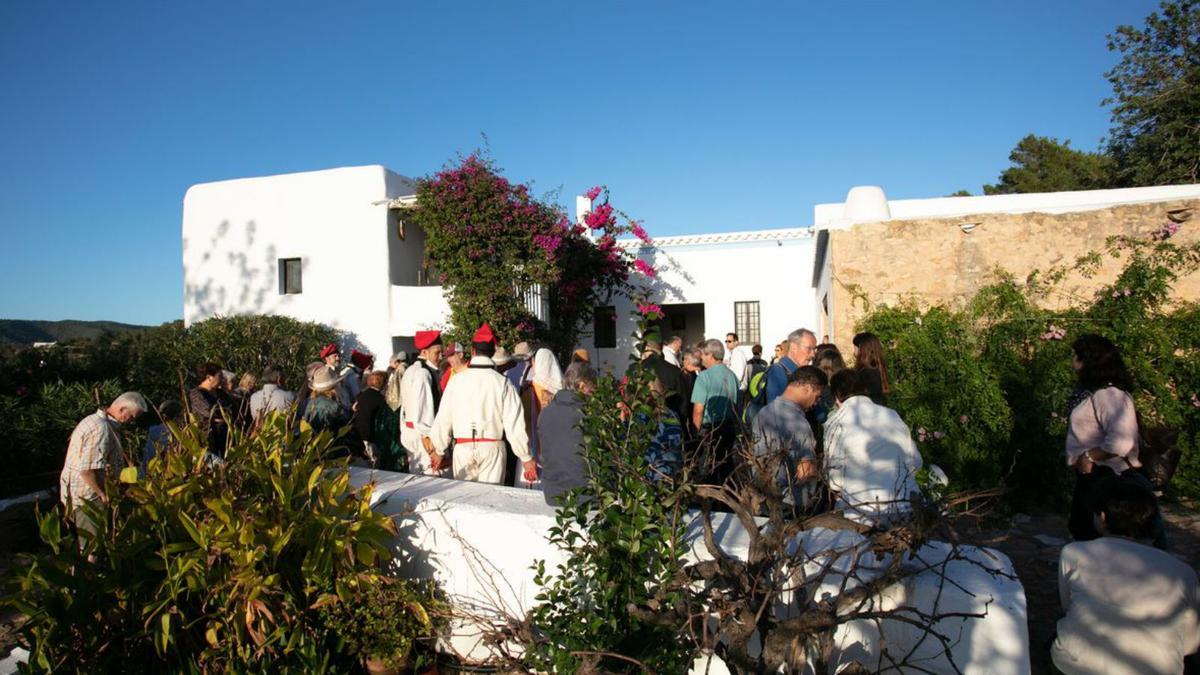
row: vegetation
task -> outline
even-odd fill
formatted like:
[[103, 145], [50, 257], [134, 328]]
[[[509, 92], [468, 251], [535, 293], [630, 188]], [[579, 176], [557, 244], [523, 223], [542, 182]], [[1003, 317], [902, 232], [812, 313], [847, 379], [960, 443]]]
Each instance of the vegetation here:
[[[556, 672], [628, 670], [629, 661], [604, 656], [615, 654], [638, 661], [656, 672], [685, 672], [692, 648], [683, 634], [684, 626], [652, 622], [629, 607], [673, 607], [684, 603], [687, 595], [674, 583], [681, 573], [689, 492], [683, 475], [677, 480], [654, 481], [644, 453], [657, 429], [658, 419], [652, 400], [649, 369], [630, 368], [631, 377], [622, 384], [603, 377], [596, 392], [585, 399], [582, 426], [586, 461], [591, 479], [588, 486], [568, 493], [549, 534], [550, 543], [567, 552], [567, 559], [551, 572], [539, 560], [535, 580], [542, 588], [530, 618], [530, 664], [538, 671]], [[657, 315], [643, 315], [643, 332]]]
[[1121, 60], [1105, 75], [1113, 87], [1113, 96], [1104, 102], [1112, 105], [1112, 127], [1108, 141], [1108, 152], [1115, 159], [1120, 183], [1131, 185], [1179, 184], [1200, 182], [1200, 85], [1200, 3], [1195, 0], [1175, 0], [1161, 3], [1160, 11], [1147, 16], [1144, 27], [1120, 26], [1108, 38], [1108, 48], [1120, 54]]
[[49, 321], [0, 319], [0, 343], [5, 342], [23, 345], [31, 345], [36, 342], [53, 342], [95, 338], [107, 333], [119, 333], [129, 331], [142, 330], [149, 327], [109, 321], [81, 321], [71, 320]]
[[1160, 11], [1149, 14], [1143, 27], [1121, 26], [1108, 36], [1108, 49], [1120, 54], [1120, 62], [1105, 74], [1114, 93], [1101, 104], [1111, 106], [1112, 127], [1100, 152], [1081, 151], [1070, 147], [1070, 142], [1029, 134], [1018, 142], [1009, 157], [1014, 165], [1002, 172], [996, 185], [984, 185], [984, 194], [1002, 194], [1096, 189], [1120, 187], [1200, 183], [1200, 92], [1200, 3], [1195, 0], [1173, 0], [1161, 3]]
[[[572, 224], [559, 207], [534, 199], [528, 185], [510, 183], [491, 162], [476, 153], [417, 183], [417, 207], [407, 217], [426, 232], [426, 255], [438, 274], [451, 308], [449, 334], [463, 343], [486, 319], [502, 344], [531, 339], [544, 340], [562, 357], [575, 346], [580, 330], [601, 300], [625, 289], [629, 271], [629, 256], [616, 245], [616, 238], [628, 229], [620, 227], [608, 200], [595, 204], [585, 224]], [[539, 319], [534, 309], [540, 304], [548, 310], [549, 322]], [[591, 194], [594, 200], [601, 193], [598, 187]]]
[[222, 463], [215, 463], [205, 454], [203, 434], [194, 426], [174, 427], [181, 448], [156, 456], [142, 479], [132, 466], [106, 487], [113, 503], [107, 510], [89, 509], [99, 525], [96, 537], [83, 537], [80, 546], [63, 524], [59, 507], [40, 517], [40, 531], [49, 553], [25, 556], [8, 580], [6, 603], [28, 617], [21, 629], [35, 671], [121, 672], [132, 662], [155, 672], [345, 672], [360, 656], [346, 637], [360, 629], [339, 606], [372, 606], [398, 623], [409, 640], [429, 635], [432, 627], [419, 595], [397, 592], [379, 573], [396, 526], [369, 508], [371, 486], [351, 488], [345, 464], [322, 458], [331, 436], [291, 427], [286, 417], [274, 413], [255, 436], [235, 436]]
[[1053, 138], [1040, 137], [1030, 134], [1019, 141], [1009, 157], [1013, 166], [1003, 171], [997, 184], [982, 186], [985, 195], [1101, 189], [1114, 186], [1112, 158], [1099, 153], [1079, 151], [1070, 147], [1070, 141], [1060, 142]]
[[[1106, 251], [1084, 256], [1071, 267], [1033, 275], [1022, 281], [1002, 275], [961, 308], [939, 306], [924, 309], [911, 304], [873, 309], [858, 327], [877, 334], [888, 348], [893, 389], [889, 400], [914, 430], [925, 459], [943, 466], [957, 487], [986, 487], [1006, 479], [1016, 503], [1060, 507], [1068, 494], [1070, 474], [1062, 459], [1067, 399], [1073, 388], [1070, 345], [1074, 338], [1089, 332], [1108, 336], [1120, 346], [1139, 386], [1135, 398], [1145, 428], [1178, 428], [1182, 461], [1172, 485], [1181, 495], [1200, 495], [1200, 305], [1169, 302], [1173, 281], [1200, 268], [1200, 244], [1176, 245], [1169, 240], [1178, 226], [1170, 222], [1150, 240], [1112, 237]], [[1060, 310], [1042, 309], [1042, 301], [1070, 270], [1094, 273], [1108, 257], [1120, 257], [1125, 265], [1113, 284], [1102, 287], [1094, 297]]]
[[[192, 370], [208, 360], [236, 372], [259, 372], [269, 364], [282, 365], [290, 387], [299, 386], [305, 364], [314, 360], [322, 345], [338, 340], [338, 332], [315, 324], [277, 316], [248, 316], [210, 319], [186, 328], [178, 321], [141, 331], [102, 335], [94, 339], [36, 349], [0, 351], [0, 460], [10, 469], [0, 476], [0, 498], [55, 485], [71, 432], [78, 420], [127, 390], [142, 391], [155, 406], [167, 399], [182, 400], [181, 388], [195, 385]], [[136, 455], [142, 441], [136, 428], [127, 429], [126, 451]], [[142, 426], [158, 423], [152, 414], [139, 421]]]

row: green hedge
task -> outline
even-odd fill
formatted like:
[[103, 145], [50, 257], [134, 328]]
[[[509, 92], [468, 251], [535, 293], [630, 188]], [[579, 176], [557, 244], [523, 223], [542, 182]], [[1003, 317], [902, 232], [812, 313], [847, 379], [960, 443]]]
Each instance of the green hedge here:
[[[1125, 265], [1116, 281], [1069, 308], [1049, 312], [1039, 306], [1064, 275], [1064, 269], [1018, 281], [1002, 274], [961, 308], [877, 307], [860, 322], [859, 329], [876, 333], [887, 349], [894, 392], [890, 401], [915, 431], [926, 429], [925, 441], [918, 441], [926, 460], [943, 466], [956, 486], [991, 487], [1006, 478], [1015, 505], [1062, 507], [1068, 497], [1071, 475], [1063, 460], [1066, 402], [1074, 386], [1070, 343], [1085, 332], [1106, 335], [1120, 347], [1138, 385], [1134, 398], [1145, 425], [1178, 428], [1183, 459], [1170, 489], [1175, 493], [1200, 497], [1200, 308], [1195, 303], [1172, 301], [1172, 285], [1183, 275], [1194, 273], [1200, 265], [1200, 245], [1177, 247], [1161, 236], [1148, 240], [1112, 238], [1105, 253], [1122, 258]], [[1101, 256], [1085, 256], [1070, 270], [1094, 271]]]

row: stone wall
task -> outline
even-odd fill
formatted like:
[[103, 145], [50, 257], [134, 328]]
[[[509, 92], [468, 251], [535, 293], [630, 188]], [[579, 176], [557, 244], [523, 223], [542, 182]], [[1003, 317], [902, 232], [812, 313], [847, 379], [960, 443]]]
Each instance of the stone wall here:
[[[1000, 268], [1023, 280], [1031, 271], [1070, 266], [1080, 256], [1104, 249], [1106, 238], [1115, 234], [1146, 236], [1168, 223], [1168, 211], [1176, 217], [1191, 215], [1174, 238], [1180, 243], [1200, 241], [1200, 200], [1192, 199], [1125, 205], [1098, 210], [1059, 214], [1033, 213], [1008, 214], [1000, 213], [944, 218], [867, 223], [830, 232], [829, 260], [833, 279], [831, 304], [836, 342], [847, 350], [857, 323], [865, 313], [863, 303], [854, 297], [861, 292], [873, 306], [910, 301], [925, 306], [943, 304], [958, 307], [995, 278], [994, 273]], [[1045, 301], [1049, 308], [1063, 307], [1093, 296], [1095, 290], [1115, 279], [1122, 266], [1120, 261], [1106, 258], [1100, 273], [1089, 279], [1075, 273], [1067, 277]], [[1200, 300], [1200, 273], [1177, 282], [1176, 298]], [[971, 232], [963, 232], [964, 223], [977, 223]]]

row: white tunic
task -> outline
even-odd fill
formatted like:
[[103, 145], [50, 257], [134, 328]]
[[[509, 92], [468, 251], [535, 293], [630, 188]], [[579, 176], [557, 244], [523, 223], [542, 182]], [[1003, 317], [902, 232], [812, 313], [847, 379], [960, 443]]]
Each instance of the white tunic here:
[[491, 359], [479, 356], [471, 358], [470, 367], [451, 379], [444, 393], [429, 436], [434, 447], [439, 453], [444, 453], [454, 441], [453, 472], [456, 479], [499, 484], [504, 480], [505, 437], [522, 463], [531, 459], [522, 406], [516, 389], [505, 376], [495, 371]]
[[894, 516], [906, 512], [910, 493], [919, 490], [914, 475], [922, 466], [922, 459], [907, 426], [894, 410], [874, 403], [866, 396], [851, 396], [825, 422], [825, 469], [830, 489], [838, 493], [838, 508], [844, 509], [844, 516], [859, 522], [884, 524]]
[[406, 369], [400, 382], [402, 415], [401, 434], [401, 443], [407, 451], [410, 473], [428, 475], [447, 475], [445, 470], [434, 472], [431, 467], [431, 460], [420, 439], [429, 435], [435, 419], [434, 389], [438, 384], [422, 358], [412, 366]]

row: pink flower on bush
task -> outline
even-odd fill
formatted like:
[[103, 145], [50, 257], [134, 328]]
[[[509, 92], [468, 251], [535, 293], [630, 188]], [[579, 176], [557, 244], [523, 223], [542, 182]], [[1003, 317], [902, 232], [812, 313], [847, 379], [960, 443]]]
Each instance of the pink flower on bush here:
[[587, 191], [585, 194], [589, 200], [594, 201], [601, 193], [603, 189], [599, 186], [595, 186]]
[[969, 417], [968, 416], [964, 414], [965, 415], [961, 415], [959, 419], [960, 423], [965, 424], [969, 421]]
[[1178, 232], [1181, 226], [1177, 223], [1169, 222], [1151, 235], [1151, 238], [1158, 241], [1164, 241], [1168, 239]]
[[1131, 289], [1127, 287], [1123, 291], [1123, 295], [1127, 297], [1131, 295], [1132, 293]]
[[653, 267], [641, 259], [634, 260], [634, 266], [637, 271], [646, 276], [652, 278], [656, 277], [657, 274]]
[[643, 316], [652, 314], [657, 315], [662, 313], [661, 307], [659, 305], [650, 303], [639, 303], [637, 305], [638, 310]]
[[652, 243], [651, 239], [640, 223], [634, 222], [631, 226], [631, 232], [640, 240], [648, 244]]
[[543, 234], [534, 236], [533, 240], [535, 244], [544, 250], [548, 256], [552, 256], [557, 252], [562, 240], [560, 236], [556, 235], [547, 235]]
[[927, 430], [923, 427], [919, 427], [917, 430], [918, 440], [922, 442], [926, 441], [927, 434]]
[[1058, 327], [1054, 324], [1050, 324], [1047, 331], [1039, 336], [1039, 339], [1044, 340], [1061, 340], [1065, 337], [1066, 333], [1065, 329]]
[[936, 440], [940, 440], [945, 437], [945, 433], [941, 431], [934, 431], [933, 436]]
[[605, 203], [598, 206], [585, 216], [585, 224], [595, 231], [603, 228], [611, 223], [613, 210], [609, 204]]

